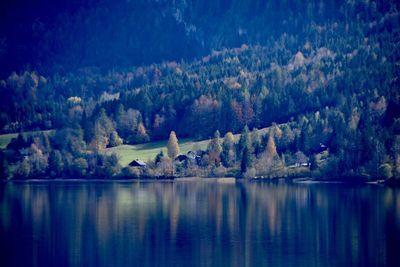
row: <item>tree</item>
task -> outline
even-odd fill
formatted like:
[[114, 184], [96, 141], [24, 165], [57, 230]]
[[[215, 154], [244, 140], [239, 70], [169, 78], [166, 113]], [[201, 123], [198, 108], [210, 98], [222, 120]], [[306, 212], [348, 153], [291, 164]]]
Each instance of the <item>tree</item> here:
[[81, 157], [79, 158], [74, 159], [72, 168], [73, 172], [73, 174], [79, 177], [81, 177], [85, 176], [88, 168], [88, 163], [86, 159]]
[[29, 163], [27, 158], [25, 159], [17, 165], [18, 167], [16, 171], [16, 176], [18, 177], [25, 178], [29, 177], [29, 176], [31, 172], [31, 167], [30, 163]]
[[186, 133], [192, 135], [198, 135], [204, 137], [209, 137], [216, 130], [217, 126], [216, 122], [218, 119], [218, 115], [220, 111], [220, 104], [217, 100], [210, 96], [202, 95], [194, 101], [191, 107], [190, 111], [185, 119], [186, 129]]
[[214, 164], [217, 166], [219, 166], [221, 159], [220, 154], [221, 156], [222, 148], [220, 142], [220, 134], [218, 130], [214, 133], [214, 138], [212, 139], [208, 145], [207, 150], [208, 155], [210, 164]]
[[249, 130], [247, 126], [245, 126], [240, 136], [240, 138], [237, 147], [237, 155], [242, 155], [243, 153], [244, 148], [246, 147], [248, 148], [250, 153], [252, 153], [251, 146], [252, 148], [250, 137]]
[[30, 148], [29, 163], [30, 163], [31, 171], [30, 169], [31, 174], [35, 175], [39, 175], [43, 174], [46, 170], [48, 166], [48, 158], [46, 154], [45, 155], [41, 149], [33, 143]]
[[111, 147], [113, 147], [118, 146], [123, 144], [123, 142], [122, 137], [121, 139], [116, 131], [113, 131], [110, 136], [109, 145]]
[[241, 134], [237, 148], [237, 154], [241, 156], [241, 165], [240, 165], [242, 173], [246, 173], [248, 169], [251, 165], [253, 161], [253, 150], [250, 136], [248, 127], [246, 126], [245, 126], [243, 131]]
[[94, 135], [92, 140], [90, 144], [90, 146], [93, 150], [98, 151], [104, 150], [108, 145], [109, 143], [109, 138], [106, 131], [102, 126], [100, 123], [96, 122], [95, 124], [94, 131]]
[[274, 139], [272, 135], [270, 135], [268, 139], [267, 147], [266, 148], [266, 152], [269, 157], [273, 158], [277, 156], [277, 152], [275, 143]]
[[[93, 138], [91, 142], [91, 146], [94, 150], [98, 150], [99, 151], [104, 149], [108, 146], [111, 145], [110, 140], [115, 131], [115, 129], [113, 123], [109, 117], [107, 115], [104, 109], [101, 109], [100, 113], [96, 119], [95, 121], [94, 128], [94, 134]], [[117, 136], [114, 136], [116, 139], [113, 140], [114, 144], [119, 142], [116, 137]]]
[[394, 173], [395, 178], [399, 179], [400, 177], [400, 156], [396, 156], [395, 160], [395, 164]]
[[157, 172], [156, 170], [157, 175], [162, 176], [172, 176], [174, 173], [174, 169], [173, 162], [172, 158], [164, 157], [163, 157], [159, 163], [157, 165]]
[[167, 145], [167, 153], [169, 158], [174, 159], [178, 155], [180, 150], [178, 142], [178, 140], [174, 131], [171, 131]]
[[159, 150], [161, 151], [156, 155], [155, 159], [155, 163], [157, 164], [161, 162], [161, 161], [164, 157], [164, 153], [163, 150]]
[[137, 131], [137, 136], [138, 142], [147, 142], [149, 141], [149, 137], [147, 133], [146, 129], [143, 123], [139, 123]]
[[251, 133], [251, 135], [252, 147], [255, 155], [258, 155], [262, 152], [261, 139], [259, 132], [256, 128], [254, 128]]
[[26, 146], [26, 144], [25, 139], [21, 133], [19, 133], [17, 137], [18, 138], [13, 138], [9, 144], [7, 145], [7, 149], [19, 150], [20, 149]]
[[269, 135], [268, 141], [265, 150], [260, 156], [257, 160], [256, 165], [256, 172], [260, 175], [274, 176], [278, 176], [282, 175], [283, 167], [283, 163], [280, 159], [277, 153], [275, 144], [274, 139], [272, 135]]
[[4, 154], [1, 150], [0, 152], [0, 179], [6, 179], [8, 177], [8, 173], [9, 167], [8, 163], [4, 156]]
[[385, 178], [383, 179], [388, 179], [392, 177], [393, 177], [393, 169], [391, 165], [387, 163], [383, 163], [379, 168], [379, 173], [380, 177]]
[[38, 145], [40, 144], [41, 147], [40, 148], [43, 152], [48, 153], [51, 151], [51, 146], [49, 137], [47, 133], [42, 132], [39, 137], [38, 140], [39, 138], [39, 144], [36, 144]]
[[250, 151], [249, 146], [246, 146], [243, 150], [242, 154], [241, 165], [240, 164], [241, 172], [242, 174], [246, 173], [249, 168], [251, 167], [253, 160], [253, 156]]
[[54, 150], [50, 153], [48, 161], [48, 173], [52, 176], [54, 176], [61, 175], [63, 170], [64, 165], [61, 153], [59, 150]]
[[98, 177], [105, 178], [109, 178], [119, 173], [121, 169], [121, 167], [118, 162], [118, 157], [114, 153], [110, 155], [104, 154], [102, 154], [98, 153], [100, 154], [95, 154], [95, 155], [97, 162], [93, 167], [95, 168], [94, 170], [94, 174]]
[[225, 167], [229, 167], [232, 166], [232, 165], [235, 160], [234, 138], [233, 134], [231, 132], [227, 132], [229, 133], [226, 133], [223, 140], [222, 147], [221, 159], [222, 163]]

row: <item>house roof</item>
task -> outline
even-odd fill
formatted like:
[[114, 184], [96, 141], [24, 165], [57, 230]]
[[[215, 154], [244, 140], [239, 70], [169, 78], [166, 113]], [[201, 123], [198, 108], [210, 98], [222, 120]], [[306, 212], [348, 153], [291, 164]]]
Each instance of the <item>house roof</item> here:
[[132, 161], [129, 163], [129, 166], [131, 166], [138, 167], [136, 166], [142, 167], [146, 166], [146, 163], [140, 160], [137, 159]]
[[175, 160], [183, 161], [187, 159], [189, 157], [185, 155], [177, 155], [179, 156], [175, 157]]

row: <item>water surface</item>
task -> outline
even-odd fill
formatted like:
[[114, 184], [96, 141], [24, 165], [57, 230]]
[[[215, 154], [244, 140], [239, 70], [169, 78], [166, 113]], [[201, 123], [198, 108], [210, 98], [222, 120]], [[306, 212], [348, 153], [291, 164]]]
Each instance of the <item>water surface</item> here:
[[238, 182], [234, 183], [195, 180], [175, 182], [57, 182], [0, 183], [0, 246], [1, 266], [308, 266], [400, 266], [400, 190], [373, 185], [257, 183]]

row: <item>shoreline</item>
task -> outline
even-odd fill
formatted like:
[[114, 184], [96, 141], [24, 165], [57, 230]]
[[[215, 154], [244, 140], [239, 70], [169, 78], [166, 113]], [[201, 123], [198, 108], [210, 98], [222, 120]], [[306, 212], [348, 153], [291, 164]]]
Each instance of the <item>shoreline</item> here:
[[280, 183], [309, 184], [307, 185], [316, 184], [352, 184], [367, 185], [392, 186], [400, 186], [394, 181], [377, 180], [369, 181], [364, 181], [359, 179], [347, 181], [343, 179], [337, 180], [331, 180], [313, 179], [310, 177], [288, 178], [283, 177], [269, 178], [253, 178], [249, 179], [230, 177], [174, 177], [172, 178], [147, 178], [143, 179], [133, 178], [113, 178], [109, 179], [93, 178], [94, 179], [86, 178], [59, 178], [25, 179], [18, 179], [0, 180], [0, 183], [21, 183], [19, 184], [28, 183], [115, 183], [115, 182], [119, 183], [164, 182], [214, 182], [224, 184], [230, 184], [238, 182], [271, 183]]

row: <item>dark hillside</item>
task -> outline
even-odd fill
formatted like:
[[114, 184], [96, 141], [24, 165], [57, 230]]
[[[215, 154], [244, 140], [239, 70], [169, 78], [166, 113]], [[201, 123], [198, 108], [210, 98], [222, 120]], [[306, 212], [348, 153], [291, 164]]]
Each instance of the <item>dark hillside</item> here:
[[[391, 16], [398, 6], [396, 1], [325, 1], [307, 0], [267, 1], [263, 0], [249, 1], [218, 0], [214, 1], [191, 0], [179, 1], [152, 0], [138, 1], [114, 0], [68, 1], [19, 0], [15, 1], [2, 1], [0, 31], [0, 77], [6, 77], [13, 71], [20, 71], [26, 68], [35, 69], [47, 75], [74, 70], [81, 67], [97, 67], [104, 71], [116, 68], [143, 65], [169, 60], [192, 59], [226, 47], [237, 47], [244, 43], [251, 45], [271, 45], [271, 40], [276, 40], [284, 33], [297, 40], [303, 40], [299, 44], [295, 42], [286, 45], [293, 51], [298, 49], [302, 43], [334, 22], [345, 23], [351, 28], [357, 24], [374, 26], [368, 31], [385, 30], [392, 31], [398, 23], [398, 18]], [[319, 42], [327, 42], [321, 34]], [[392, 14], [387, 18], [383, 14]]]

